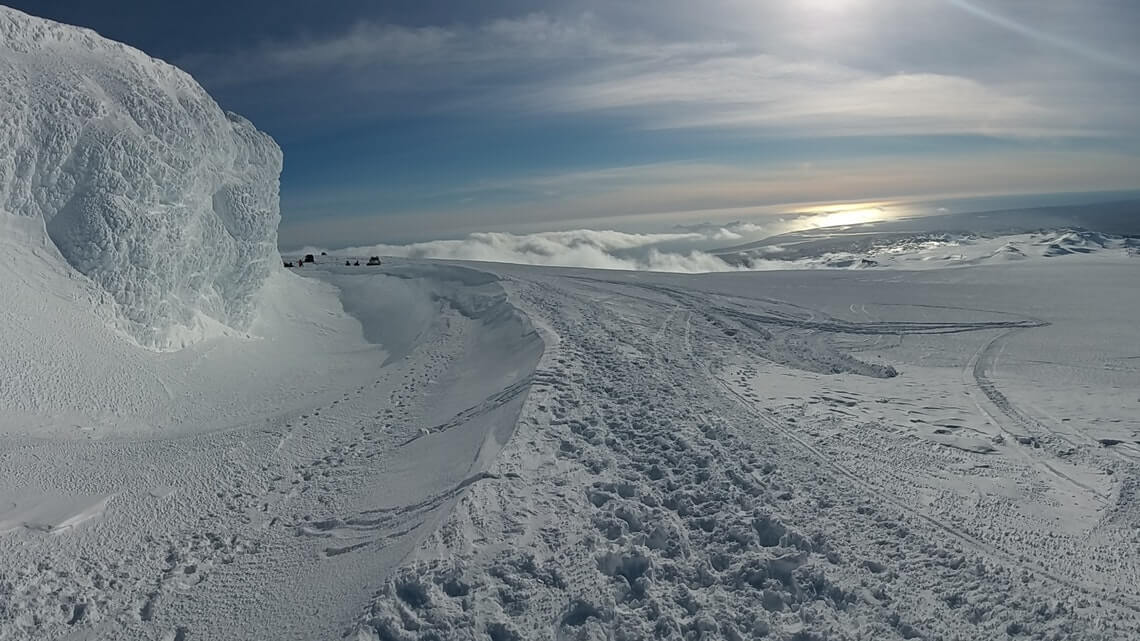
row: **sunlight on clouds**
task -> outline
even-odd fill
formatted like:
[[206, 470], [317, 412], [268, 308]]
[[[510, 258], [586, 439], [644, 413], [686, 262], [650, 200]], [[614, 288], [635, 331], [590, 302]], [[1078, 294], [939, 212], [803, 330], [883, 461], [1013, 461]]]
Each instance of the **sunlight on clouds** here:
[[851, 203], [847, 204], [829, 205], [824, 210], [816, 209], [802, 210], [796, 213], [807, 217], [804, 221], [809, 228], [817, 228], [856, 225], [885, 220], [894, 217], [889, 211], [886, 203]]
[[859, 5], [864, 4], [863, 0], [801, 0], [799, 7], [810, 11], [817, 12], [837, 13], [854, 8]]
[[[718, 129], [765, 137], [928, 136], [965, 135], [1031, 141], [1042, 139], [1105, 137], [1136, 131], [1135, 88], [1118, 82], [1102, 85], [1075, 64], [1092, 60], [1101, 69], [1135, 71], [1133, 34], [1125, 29], [1101, 51], [1064, 36], [1065, 30], [1038, 14], [1034, 25], [1004, 17], [977, 0], [916, 3], [905, 0], [798, 0], [793, 1], [715, 0], [662, 16], [662, 9], [647, 9], [638, 21], [623, 11], [543, 11], [464, 22], [413, 26], [366, 19], [338, 33], [254, 43], [242, 50], [200, 53], [179, 60], [211, 88], [277, 80], [289, 86], [320, 86], [323, 90], [272, 104], [304, 123], [325, 118], [336, 128], [355, 117], [361, 122], [421, 112], [428, 100], [433, 114], [480, 112], [510, 118], [535, 115], [581, 121], [618, 115], [642, 131]], [[1112, 13], [1073, 9], [1063, 12], [1067, 21], [1091, 19], [1099, 32], [1119, 22]], [[651, 27], [650, 17], [677, 24]], [[1044, 43], [1052, 59], [1037, 55]], [[973, 32], [984, 20], [987, 32]]]

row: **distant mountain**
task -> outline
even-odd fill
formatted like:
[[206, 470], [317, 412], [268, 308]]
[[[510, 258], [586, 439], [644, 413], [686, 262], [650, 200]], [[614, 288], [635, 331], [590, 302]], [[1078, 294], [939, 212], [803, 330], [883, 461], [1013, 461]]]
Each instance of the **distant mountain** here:
[[948, 214], [897, 219], [847, 226], [820, 228], [787, 233], [710, 252], [733, 264], [755, 267], [765, 263], [787, 263], [786, 268], [830, 267], [835, 268], [885, 267], [919, 260], [944, 264], [948, 262], [975, 262], [999, 255], [1007, 259], [1030, 256], [1053, 257], [1076, 254], [1088, 254], [1108, 249], [1135, 252], [1140, 233], [1140, 199], [1100, 204]]

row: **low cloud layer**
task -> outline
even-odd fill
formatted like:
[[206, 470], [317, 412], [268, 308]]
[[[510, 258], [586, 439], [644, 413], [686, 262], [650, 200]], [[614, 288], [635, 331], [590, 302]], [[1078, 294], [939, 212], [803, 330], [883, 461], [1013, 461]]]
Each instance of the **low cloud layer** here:
[[[731, 247], [783, 233], [832, 225], [852, 225], [893, 216], [889, 206], [867, 205], [859, 208], [834, 211], [827, 207], [768, 220], [762, 224], [739, 220], [718, 223], [708, 222], [675, 225], [670, 231], [657, 233], [634, 233], [611, 230], [582, 229], [521, 234], [502, 232], [477, 232], [460, 239], [437, 240], [406, 244], [378, 244], [325, 251], [338, 258], [362, 258], [375, 255], [423, 259], [467, 260], [544, 266], [684, 273], [697, 273], [826, 267], [826, 261], [795, 261], [750, 257], [746, 264], [724, 260], [713, 251]], [[320, 253], [323, 248], [308, 246], [288, 254]], [[779, 253], [780, 247], [770, 247], [770, 255]]]
[[729, 227], [721, 227], [714, 230], [672, 233], [642, 234], [586, 229], [521, 235], [495, 232], [479, 232], [458, 240], [442, 240], [402, 245], [382, 245], [343, 249], [332, 253], [338, 256], [362, 256], [379, 255], [421, 258], [486, 261], [534, 265], [624, 270], [644, 270], [689, 273], [733, 271], [742, 269], [698, 248], [738, 240], [744, 237]]

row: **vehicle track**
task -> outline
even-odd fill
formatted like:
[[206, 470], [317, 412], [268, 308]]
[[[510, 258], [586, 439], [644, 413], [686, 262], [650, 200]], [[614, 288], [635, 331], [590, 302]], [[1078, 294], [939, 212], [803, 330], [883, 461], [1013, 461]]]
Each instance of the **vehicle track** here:
[[[756, 407], [752, 401], [733, 389], [730, 383], [717, 376], [706, 362], [698, 356], [693, 345], [693, 314], [712, 321], [719, 315], [739, 322], [821, 332], [871, 335], [878, 334], [946, 334], [1004, 329], [1003, 334], [1048, 325], [1045, 321], [1023, 317], [991, 322], [885, 322], [859, 323], [835, 319], [823, 314], [806, 314], [807, 309], [769, 310], [760, 314], [711, 304], [708, 299], [693, 295], [679, 288], [642, 283], [619, 283], [598, 279], [581, 277], [575, 279], [604, 285], [640, 288], [664, 295], [685, 309], [682, 344], [688, 358], [717, 386], [721, 388], [747, 412], [871, 496], [939, 530], [980, 554], [1010, 567], [1032, 572], [1061, 587], [1111, 603], [1136, 613], [1140, 613], [1140, 602], [1116, 596], [1083, 583], [1065, 578], [1035, 563], [1023, 561], [1016, 554], [976, 538], [885, 493], [840, 463], [835, 461], [771, 415], [769, 410]], [[1049, 471], [1070, 481], [1104, 500], [1104, 496], [1049, 467]], [[663, 308], [670, 307], [666, 302], [645, 300]], [[769, 304], [780, 305], [779, 301], [765, 300]]]
[[[1129, 456], [1101, 447], [1100, 443], [1091, 437], [1075, 438], [1070, 434], [1054, 429], [1030, 416], [1017, 407], [1000, 389], [989, 375], [1008, 338], [1024, 328], [1013, 328], [998, 334], [982, 345], [966, 365], [967, 375], [995, 408], [1011, 423], [1021, 428], [1039, 444], [1047, 447], [1053, 456], [1060, 456], [1061, 452], [1056, 451], [1058, 442], [1067, 450], [1085, 451], [1089, 448], [1121, 461], [1134, 462]], [[1046, 463], [1050, 470], [1071, 482], [1107, 500], [1105, 496], [1073, 479]], [[1015, 436], [990, 412], [979, 405], [985, 415], [1005, 433]]]
[[927, 322], [871, 320], [867, 322], [848, 321], [779, 301], [768, 299], [764, 301], [770, 305], [789, 308], [788, 311], [767, 309], [762, 312], [755, 312], [719, 305], [709, 305], [709, 299], [695, 296], [679, 288], [647, 283], [622, 283], [576, 276], [575, 279], [644, 289], [662, 294], [676, 301], [687, 308], [700, 311], [703, 315], [718, 314], [738, 320], [751, 321], [771, 326], [823, 331], [831, 333], [863, 335], [934, 334], [949, 334], [1007, 328], [1019, 329], [1047, 326], [1047, 322], [1038, 319], [1021, 317], [1008, 320], [965, 322]]
[[[772, 416], [769, 410], [757, 408], [752, 401], [733, 389], [730, 383], [717, 376], [693, 349], [691, 335], [691, 317], [694, 311], [706, 315], [706, 310], [691, 308], [687, 316], [683, 343], [691, 360], [707, 377], [726, 392], [750, 414], [800, 447], [828, 467], [851, 481], [872, 496], [930, 525], [984, 555], [998, 560], [1010, 566], [1033, 572], [1060, 586], [1103, 600], [1140, 614], [1140, 604], [1130, 599], [1124, 599], [1080, 582], [1064, 578], [1035, 563], [1022, 561], [1017, 555], [973, 537], [942, 521], [916, 510], [905, 503], [886, 494], [822, 452]], [[1041, 326], [1041, 321], [1032, 321], [1038, 324], [1020, 327]]]
[[1028, 570], [1038, 574], [1061, 586], [1098, 598], [1106, 600], [1140, 614], [1140, 603], [1113, 597], [1090, 586], [1065, 579], [1036, 564], [1023, 562], [1011, 553], [975, 538], [935, 518], [917, 511], [906, 504], [884, 493], [823, 453], [770, 415], [770, 411], [756, 408], [750, 400], [732, 388], [730, 384], [714, 374], [695, 354], [688, 354], [702, 371], [737, 401], [748, 412], [769, 427], [777, 431], [818, 459], [822, 463], [850, 480], [872, 496], [899, 509], [904, 512], [927, 523], [981, 553], [997, 559], [1011, 566]]

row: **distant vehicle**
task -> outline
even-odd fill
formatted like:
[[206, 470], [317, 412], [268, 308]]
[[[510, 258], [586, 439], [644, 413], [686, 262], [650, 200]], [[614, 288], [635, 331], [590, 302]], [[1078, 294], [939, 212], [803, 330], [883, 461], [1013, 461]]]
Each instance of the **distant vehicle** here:
[[380, 258], [377, 256], [373, 256], [368, 259], [367, 266], [376, 266], [382, 264]]
[[306, 254], [302, 262], [307, 263], [314, 263], [315, 259], [313, 254]]
[[327, 252], [322, 251], [320, 254], [322, 256], [327, 256]]
[[284, 263], [284, 267], [289, 268], [290, 268], [294, 267], [294, 263], [291, 261], [285, 261]]

